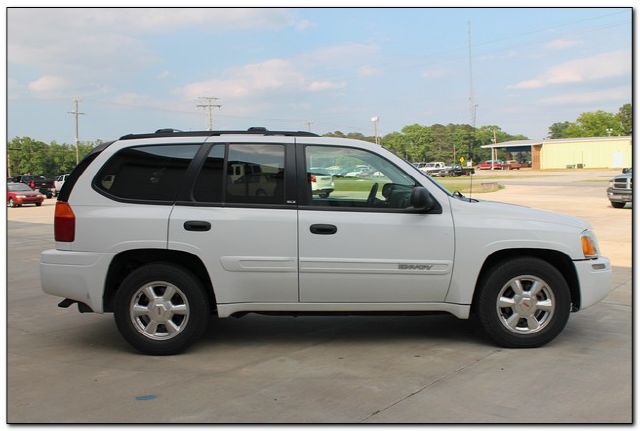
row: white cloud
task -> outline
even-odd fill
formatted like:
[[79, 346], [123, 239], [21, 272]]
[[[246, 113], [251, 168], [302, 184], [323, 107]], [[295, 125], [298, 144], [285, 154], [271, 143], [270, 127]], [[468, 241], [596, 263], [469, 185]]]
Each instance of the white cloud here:
[[[168, 34], [182, 29], [197, 30], [210, 33], [248, 29], [254, 29], [309, 28], [313, 23], [297, 18], [292, 10], [271, 8], [38, 8], [12, 8], [7, 11], [7, 58], [9, 65], [19, 65], [31, 67], [41, 76], [64, 76], [67, 80], [69, 92], [77, 92], [95, 82], [112, 82], [125, 81], [138, 72], [161, 61], [159, 56], [146, 41], [145, 36], [152, 34]], [[157, 79], [165, 79], [167, 75], [160, 75]], [[11, 76], [19, 82], [20, 76]]]
[[523, 89], [540, 88], [552, 85], [574, 83], [580, 83], [602, 79], [630, 75], [631, 71], [631, 53], [625, 50], [619, 50], [589, 57], [565, 62], [550, 68], [536, 78], [525, 80], [509, 86], [507, 88]]
[[578, 105], [586, 103], [612, 101], [630, 101], [632, 97], [631, 90], [626, 87], [617, 87], [609, 89], [597, 91], [565, 94], [540, 99], [539, 103], [546, 105]]
[[245, 98], [258, 99], [272, 94], [277, 91], [279, 96], [290, 94], [300, 94], [308, 92], [318, 92], [344, 88], [348, 85], [344, 80], [328, 79], [324, 78], [322, 70], [327, 67], [332, 70], [329, 75], [335, 74], [336, 68], [350, 68], [353, 63], [358, 62], [370, 57], [376, 51], [376, 47], [364, 44], [348, 43], [348, 44], [324, 47], [286, 59], [280, 58], [269, 59], [264, 61], [230, 69], [224, 72], [222, 77], [215, 77], [210, 79], [187, 84], [176, 89], [174, 93], [184, 99], [193, 99], [205, 95], [212, 95], [223, 98]]
[[68, 84], [65, 79], [59, 76], [53, 76], [49, 75], [47, 76], [43, 76], [38, 79], [31, 82], [27, 86], [30, 92], [37, 96], [44, 97], [53, 97], [58, 96], [61, 92], [67, 88]]
[[346, 83], [342, 82], [320, 81], [312, 81], [307, 87], [310, 91], [314, 92], [332, 89], [341, 88], [345, 87]]
[[583, 42], [578, 40], [560, 39], [555, 39], [545, 44], [545, 48], [555, 50], [560, 50], [570, 48], [574, 46], [578, 45]]
[[299, 20], [301, 21], [297, 21], [294, 25], [294, 28], [299, 31], [303, 31], [309, 28], [315, 27], [314, 23], [308, 20]]
[[358, 76], [362, 77], [366, 77], [373, 76], [381, 75], [382, 73], [381, 69], [368, 65], [363, 65], [365, 66], [361, 66], [358, 70]]

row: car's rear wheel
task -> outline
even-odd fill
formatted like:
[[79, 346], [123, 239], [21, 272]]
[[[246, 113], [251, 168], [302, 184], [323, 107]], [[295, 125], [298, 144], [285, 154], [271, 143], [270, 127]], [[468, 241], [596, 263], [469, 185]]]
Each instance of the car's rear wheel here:
[[39, 207], [43, 204], [40, 202], [35, 204], [35, 205]]
[[201, 337], [207, 326], [209, 318], [209, 310], [207, 296], [199, 279], [182, 267], [166, 263], [154, 263], [138, 268], [126, 277], [116, 293], [114, 312], [117, 327], [124, 338], [135, 348], [143, 353], [153, 355], [170, 355], [180, 353]]
[[623, 208], [625, 206], [625, 202], [611, 202], [612, 207], [617, 208]]
[[536, 347], [546, 344], [557, 336], [566, 324], [570, 313], [571, 301], [569, 289], [565, 279], [555, 267], [543, 260], [531, 257], [522, 257], [501, 262], [486, 276], [481, 284], [476, 306], [477, 317], [486, 334], [499, 345], [506, 347]]

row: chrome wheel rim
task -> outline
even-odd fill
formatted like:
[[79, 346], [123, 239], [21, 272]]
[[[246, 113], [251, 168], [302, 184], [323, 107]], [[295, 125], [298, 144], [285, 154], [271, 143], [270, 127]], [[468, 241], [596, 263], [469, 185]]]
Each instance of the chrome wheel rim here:
[[556, 303], [553, 291], [547, 283], [538, 277], [530, 275], [521, 275], [511, 279], [503, 286], [498, 295], [496, 307], [500, 322], [508, 331], [518, 334], [531, 334], [539, 332], [549, 325], [554, 315]]
[[170, 283], [162, 281], [154, 281], [141, 286], [132, 297], [129, 308], [131, 320], [137, 331], [145, 337], [155, 340], [168, 340], [180, 334], [186, 327], [189, 317], [189, 305], [185, 294], [176, 286]]

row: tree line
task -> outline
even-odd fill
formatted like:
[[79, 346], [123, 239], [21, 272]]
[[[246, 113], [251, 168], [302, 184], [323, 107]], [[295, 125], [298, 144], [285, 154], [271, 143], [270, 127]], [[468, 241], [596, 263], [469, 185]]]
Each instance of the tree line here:
[[593, 112], [587, 112], [583, 113], [573, 122], [565, 121], [552, 124], [549, 128], [549, 138], [555, 139], [560, 138], [590, 137], [613, 136], [630, 136], [632, 132], [632, 104], [625, 104], [619, 108], [618, 113], [611, 113], [600, 110]]
[[[441, 161], [449, 163], [458, 163], [460, 156], [478, 162], [491, 157], [490, 150], [481, 147], [492, 143], [494, 139], [498, 142], [527, 139], [523, 134], [513, 135], [504, 131], [498, 125], [486, 125], [475, 128], [467, 124], [434, 124], [429, 126], [417, 124], [404, 126], [400, 131], [392, 132], [381, 137], [381, 145], [408, 161]], [[15, 137], [9, 142], [7, 150], [7, 175], [12, 176], [29, 173], [40, 174], [50, 177], [71, 172], [76, 164], [76, 150], [75, 145], [53, 142], [48, 144], [28, 137]], [[625, 104], [615, 113], [600, 111], [582, 113], [574, 122], [565, 121], [552, 124], [549, 128], [548, 138], [561, 138], [607, 136], [626, 136], [632, 133], [632, 104]], [[375, 142], [375, 136], [366, 136], [361, 133], [346, 133], [336, 131], [322, 136], [349, 138]], [[102, 141], [82, 142], [78, 147], [80, 160]]]

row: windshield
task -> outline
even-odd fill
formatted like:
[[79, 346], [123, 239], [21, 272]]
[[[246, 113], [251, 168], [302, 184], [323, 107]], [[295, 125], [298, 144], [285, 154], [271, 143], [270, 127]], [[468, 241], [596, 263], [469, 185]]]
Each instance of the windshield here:
[[8, 184], [8, 191], [16, 192], [19, 191], [32, 191], [32, 189], [28, 186], [25, 184]]

